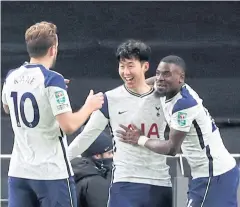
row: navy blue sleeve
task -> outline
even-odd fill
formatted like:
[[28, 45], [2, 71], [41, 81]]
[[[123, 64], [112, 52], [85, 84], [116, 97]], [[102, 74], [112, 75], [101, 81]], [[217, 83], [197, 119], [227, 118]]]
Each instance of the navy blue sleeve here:
[[66, 84], [65, 84], [63, 76], [57, 73], [47, 69], [43, 66], [42, 65], [38, 65], [38, 66], [41, 70], [43, 74], [45, 81], [44, 83], [46, 88], [52, 86], [58, 87], [63, 89], [66, 90]]
[[183, 87], [181, 91], [182, 98], [178, 100], [175, 104], [173, 108], [172, 113], [173, 114], [179, 111], [193, 107], [197, 105], [198, 104], [197, 102], [189, 92], [186, 88], [187, 87]]
[[104, 103], [101, 109], [100, 110], [107, 119], [109, 119], [109, 113], [108, 104], [108, 100], [106, 94], [104, 94]]
[[66, 85], [64, 81], [64, 78], [60, 75], [55, 73], [51, 73], [46, 77], [45, 78], [45, 86], [46, 88], [52, 86], [58, 87], [63, 89], [66, 90]]

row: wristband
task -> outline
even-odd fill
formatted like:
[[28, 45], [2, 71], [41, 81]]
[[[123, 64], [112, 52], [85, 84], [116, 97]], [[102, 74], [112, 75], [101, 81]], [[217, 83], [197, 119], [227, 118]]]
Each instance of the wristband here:
[[138, 140], [138, 145], [143, 146], [144, 146], [147, 141], [149, 138], [145, 136], [140, 136]]

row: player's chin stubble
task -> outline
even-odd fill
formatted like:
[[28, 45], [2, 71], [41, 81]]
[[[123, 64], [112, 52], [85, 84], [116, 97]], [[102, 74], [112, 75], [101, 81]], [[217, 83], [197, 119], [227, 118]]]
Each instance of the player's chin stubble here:
[[156, 89], [155, 88], [154, 95], [154, 96], [158, 98], [166, 96], [166, 93], [165, 92], [161, 92]]

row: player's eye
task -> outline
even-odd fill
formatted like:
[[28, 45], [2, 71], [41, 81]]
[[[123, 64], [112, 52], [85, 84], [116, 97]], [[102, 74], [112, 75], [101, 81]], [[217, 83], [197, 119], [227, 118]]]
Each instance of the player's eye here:
[[166, 77], [171, 76], [171, 73], [168, 71], [166, 71], [161, 74]]

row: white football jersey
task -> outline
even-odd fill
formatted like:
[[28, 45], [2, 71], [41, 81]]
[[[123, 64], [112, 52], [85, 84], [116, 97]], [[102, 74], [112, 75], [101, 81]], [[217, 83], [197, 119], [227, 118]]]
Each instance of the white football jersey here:
[[170, 127], [176, 130], [180, 131], [187, 132], [186, 138], [185, 138], [181, 147], [183, 153], [186, 157], [191, 168], [191, 173], [193, 178], [215, 176], [220, 175], [228, 171], [233, 168], [236, 164], [235, 160], [230, 154], [225, 147], [222, 141], [219, 130], [215, 124], [207, 109], [203, 106], [202, 101], [196, 92], [189, 86], [186, 83], [182, 88], [180, 92], [170, 100], [166, 100], [166, 97], [160, 97], [166, 119]]
[[[118, 137], [116, 137], [116, 130], [120, 129], [119, 124], [122, 124], [128, 126], [133, 123], [138, 127], [141, 128], [145, 135], [151, 138], [162, 139], [164, 138], [164, 132], [166, 125], [159, 98], [157, 98], [158, 102], [154, 101], [156, 98], [153, 93], [153, 89], [148, 93], [141, 95], [129, 91], [124, 85], [105, 93], [105, 101], [101, 110], [94, 112], [84, 129], [72, 142], [69, 147], [69, 153], [70, 159], [72, 159], [87, 149], [91, 144], [105, 128], [108, 124], [112, 132], [114, 145], [113, 151], [114, 151], [113, 161], [114, 160], [113, 182], [126, 182], [141, 183], [162, 186], [171, 186], [171, 181], [169, 173], [169, 167], [166, 163], [166, 156], [157, 154], [141, 146], [127, 144], [120, 141]], [[139, 111], [139, 107], [144, 99], [148, 104], [143, 110]]]
[[67, 144], [66, 135], [61, 131], [55, 116], [59, 114], [72, 111], [69, 100], [64, 79], [62, 75], [53, 71], [47, 69], [43, 66], [39, 64], [25, 64], [15, 70], [11, 70], [8, 74], [2, 90], [2, 102], [9, 107], [12, 126], [14, 133], [14, 144], [9, 169], [9, 176], [32, 179], [43, 180], [50, 180], [63, 179], [67, 178], [73, 174], [71, 166], [66, 153]]

